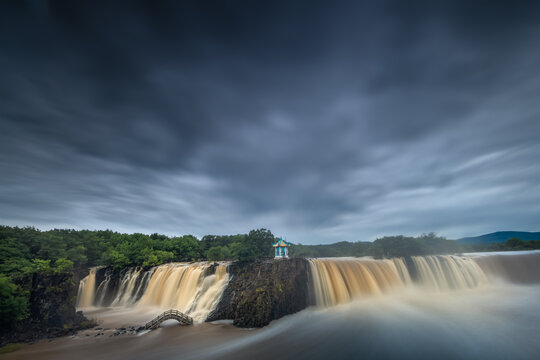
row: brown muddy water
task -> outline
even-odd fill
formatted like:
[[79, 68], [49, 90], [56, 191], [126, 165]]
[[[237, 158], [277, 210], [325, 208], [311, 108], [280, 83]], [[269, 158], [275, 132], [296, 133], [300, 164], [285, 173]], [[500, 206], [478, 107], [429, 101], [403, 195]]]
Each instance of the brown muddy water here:
[[[472, 254], [456, 257], [420, 257], [413, 259], [414, 275], [401, 260], [343, 259], [312, 259], [310, 265], [317, 306], [273, 322], [265, 328], [253, 330], [238, 329], [227, 323], [200, 323], [187, 327], [180, 327], [171, 322], [154, 331], [138, 335], [112, 336], [117, 327], [139, 325], [161, 309], [144, 305], [86, 308], [87, 315], [98, 320], [107, 330], [87, 330], [73, 336], [27, 345], [13, 353], [2, 355], [2, 359], [237, 359], [437, 359], [538, 359], [540, 352], [540, 252], [523, 252], [511, 254]], [[206, 284], [209, 290], [218, 279], [213, 279]], [[204, 291], [200, 298], [208, 297]]]

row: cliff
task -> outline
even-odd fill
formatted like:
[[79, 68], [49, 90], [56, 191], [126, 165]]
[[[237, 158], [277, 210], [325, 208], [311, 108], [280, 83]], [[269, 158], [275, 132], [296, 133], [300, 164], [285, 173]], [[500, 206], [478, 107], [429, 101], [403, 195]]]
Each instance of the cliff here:
[[233, 325], [241, 327], [262, 327], [274, 320], [299, 311], [307, 307], [308, 303], [308, 262], [304, 259], [282, 259], [251, 262], [234, 262], [228, 268], [231, 279], [217, 307], [208, 317], [207, 321], [234, 319]]
[[35, 273], [26, 280], [25, 288], [29, 288], [29, 314], [28, 318], [9, 327], [0, 329], [0, 344], [3, 345], [10, 342], [23, 342], [34, 341], [42, 338], [62, 336], [72, 334], [79, 329], [92, 325], [83, 315], [82, 312], [76, 312], [75, 303], [77, 294], [79, 275], [75, 273], [66, 272], [58, 274], [47, 274]]

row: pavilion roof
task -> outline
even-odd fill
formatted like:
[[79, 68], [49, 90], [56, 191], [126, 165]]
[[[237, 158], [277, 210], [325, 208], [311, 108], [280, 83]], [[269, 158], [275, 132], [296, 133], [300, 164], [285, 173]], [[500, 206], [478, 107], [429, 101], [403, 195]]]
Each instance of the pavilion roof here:
[[271, 246], [276, 247], [288, 247], [292, 245], [292, 244], [286, 241], [281, 238]]

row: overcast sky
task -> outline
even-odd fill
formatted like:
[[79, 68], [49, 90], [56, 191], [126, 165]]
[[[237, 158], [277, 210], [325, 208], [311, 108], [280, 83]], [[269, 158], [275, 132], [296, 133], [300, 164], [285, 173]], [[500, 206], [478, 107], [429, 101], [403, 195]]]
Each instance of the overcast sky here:
[[431, 232], [452, 238], [504, 230], [540, 231], [540, 10], [537, 2], [438, 2], [374, 1], [365, 6], [358, 1], [244, 1], [140, 2], [112, 6], [110, 2], [48, 1], [3, 1], [0, 8], [0, 224], [43, 228], [110, 229], [115, 231], [195, 235], [243, 233], [262, 226], [292, 242], [309, 244], [348, 241], [371, 241], [379, 236]]

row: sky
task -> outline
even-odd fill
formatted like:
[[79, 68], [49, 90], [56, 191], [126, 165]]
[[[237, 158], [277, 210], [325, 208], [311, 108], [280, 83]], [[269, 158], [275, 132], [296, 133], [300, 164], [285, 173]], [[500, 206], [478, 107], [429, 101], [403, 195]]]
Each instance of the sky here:
[[456, 1], [175, 1], [88, 2], [40, 1], [2, 1], [0, 8], [0, 224], [49, 228], [98, 229], [176, 235], [237, 234], [264, 227], [294, 243], [315, 244], [342, 241], [371, 241], [383, 235], [417, 235], [431, 231], [451, 239], [503, 230], [540, 231], [540, 2]]

